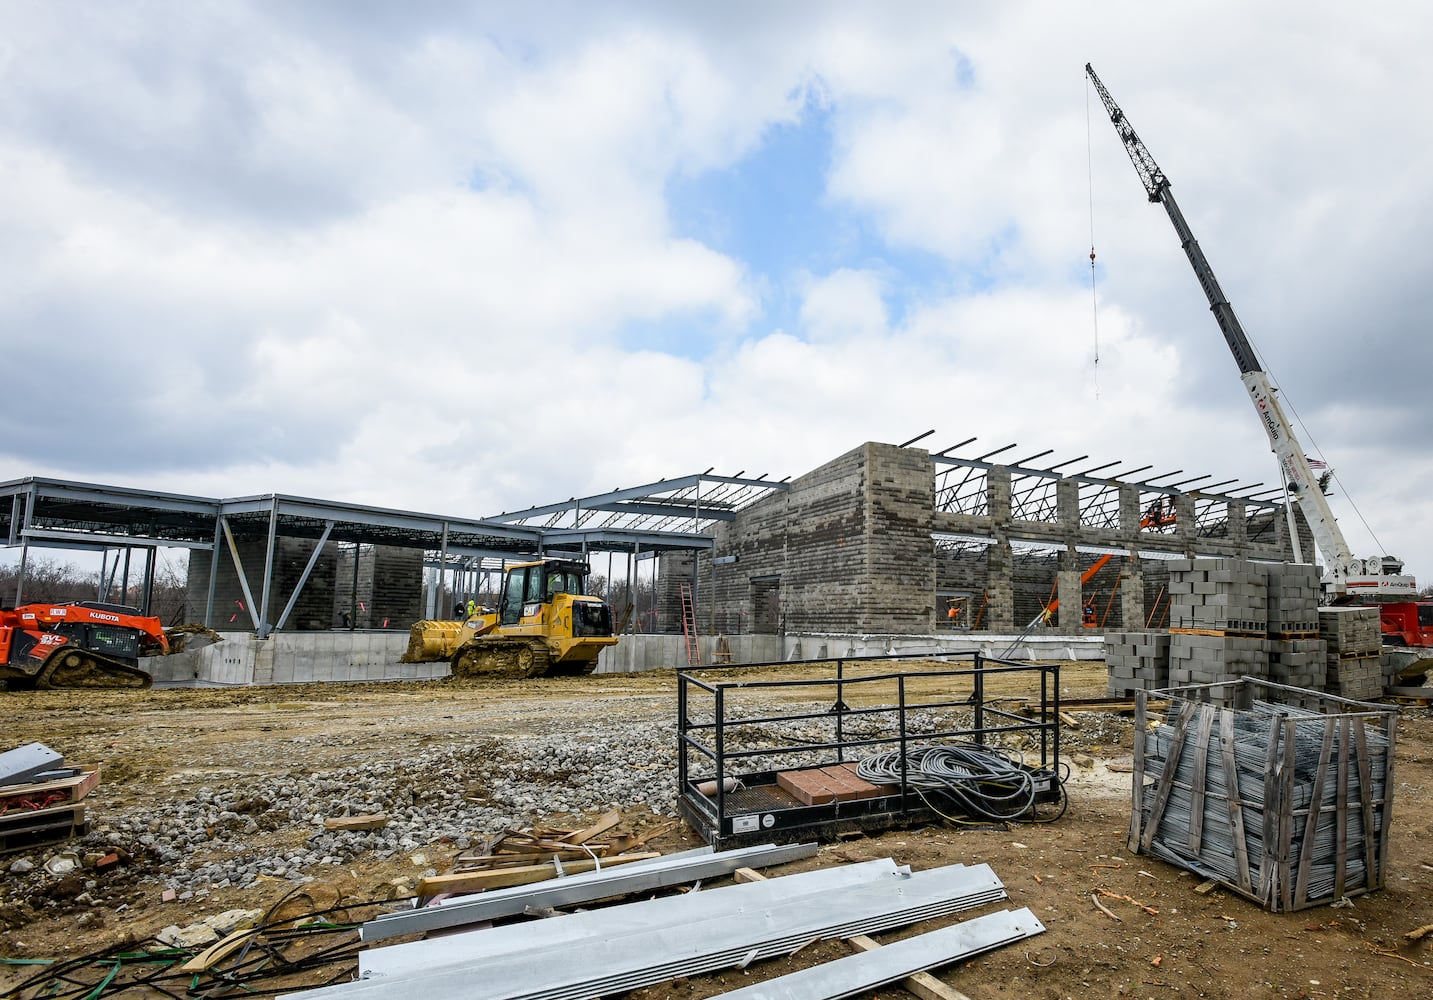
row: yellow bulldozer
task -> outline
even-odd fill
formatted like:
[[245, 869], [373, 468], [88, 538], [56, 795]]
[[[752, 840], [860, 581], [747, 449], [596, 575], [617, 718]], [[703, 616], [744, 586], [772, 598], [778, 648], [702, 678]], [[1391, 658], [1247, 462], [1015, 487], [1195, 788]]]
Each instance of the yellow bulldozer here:
[[448, 659], [454, 677], [532, 677], [563, 674], [588, 675], [596, 668], [601, 650], [616, 643], [611, 608], [599, 598], [583, 594], [589, 567], [585, 562], [569, 559], [542, 559], [505, 568], [498, 609], [481, 608], [463, 621], [421, 621], [412, 626], [409, 644], [401, 662], [432, 662]]

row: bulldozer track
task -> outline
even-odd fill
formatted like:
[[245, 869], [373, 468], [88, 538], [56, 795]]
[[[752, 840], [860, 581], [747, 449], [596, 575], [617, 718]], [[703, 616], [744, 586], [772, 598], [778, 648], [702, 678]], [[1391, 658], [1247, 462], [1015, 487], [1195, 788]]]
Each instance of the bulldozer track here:
[[584, 675], [592, 673], [597, 664], [597, 660], [566, 663], [554, 663], [545, 642], [539, 638], [505, 637], [485, 636], [470, 640], [454, 652], [450, 660], [452, 676], [456, 678], [500, 678], [519, 679], [555, 675]]
[[152, 676], [139, 668], [81, 649], [61, 647], [49, 657], [35, 676], [35, 686], [39, 689], [76, 688], [150, 688], [154, 682]]

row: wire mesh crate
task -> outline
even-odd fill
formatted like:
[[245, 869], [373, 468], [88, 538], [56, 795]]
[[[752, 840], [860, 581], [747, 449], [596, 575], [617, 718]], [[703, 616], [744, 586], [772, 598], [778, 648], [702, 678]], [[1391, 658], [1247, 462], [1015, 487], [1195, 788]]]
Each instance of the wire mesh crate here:
[[[1386, 874], [1392, 799], [1396, 709], [1244, 677], [1234, 681], [1137, 694], [1129, 847], [1216, 881], [1275, 912], [1297, 910], [1382, 888]], [[1156, 699], [1168, 701], [1164, 711], [1152, 713], [1147, 706]]]

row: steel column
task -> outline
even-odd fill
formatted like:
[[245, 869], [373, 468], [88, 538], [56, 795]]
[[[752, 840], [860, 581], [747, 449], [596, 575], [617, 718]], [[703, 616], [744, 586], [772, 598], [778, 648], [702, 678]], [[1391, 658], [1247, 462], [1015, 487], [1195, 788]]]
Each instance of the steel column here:
[[277, 540], [277, 516], [278, 500], [276, 495], [271, 502], [261, 604], [259, 615], [261, 622], [257, 627], [259, 639], [267, 638], [272, 630], [269, 620], [269, 602], [272, 584], [272, 576]]
[[222, 514], [216, 517], [213, 543], [210, 552], [210, 571], [203, 622], [206, 628], [213, 628], [213, 613], [217, 587], [217, 568], [220, 557], [220, 549], [219, 545], [224, 522]]

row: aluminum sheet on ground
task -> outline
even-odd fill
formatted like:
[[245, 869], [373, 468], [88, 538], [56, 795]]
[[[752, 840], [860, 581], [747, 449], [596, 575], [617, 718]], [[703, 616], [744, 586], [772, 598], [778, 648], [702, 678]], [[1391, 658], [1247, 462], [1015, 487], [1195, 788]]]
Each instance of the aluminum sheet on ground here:
[[736, 916], [742, 911], [764, 907], [781, 900], [840, 890], [850, 886], [909, 872], [888, 858], [794, 874], [752, 883], [742, 883], [696, 892], [616, 905], [535, 921], [528, 921], [402, 944], [367, 949], [358, 955], [360, 977], [414, 975], [448, 965], [539, 947], [557, 950], [583, 938], [601, 937], [605, 939], [667, 924]]
[[902, 940], [871, 951], [856, 954], [720, 995], [728, 1000], [840, 1000], [904, 979], [921, 971], [964, 960], [975, 955], [1044, 932], [1045, 927], [1028, 908], [984, 915], [955, 925]]
[[563, 949], [559, 961], [544, 947], [453, 965], [422, 974], [370, 979], [293, 994], [315, 1000], [342, 997], [430, 1000], [467, 1000], [481, 982], [481, 995], [490, 1000], [587, 998], [606, 995], [789, 952], [813, 939], [877, 932], [1004, 898], [1004, 887], [988, 865], [952, 866], [859, 885], [838, 892], [802, 897], [740, 912], [736, 918], [729, 916], [672, 924], [641, 932], [573, 943]]
[[739, 868], [781, 864], [814, 856], [819, 846], [813, 843], [793, 845], [763, 845], [718, 853], [704, 848], [599, 871], [588, 872], [535, 884], [492, 890], [440, 906], [381, 915], [360, 928], [360, 939], [370, 941], [464, 925], [521, 913], [529, 906], [563, 906], [729, 874]]

